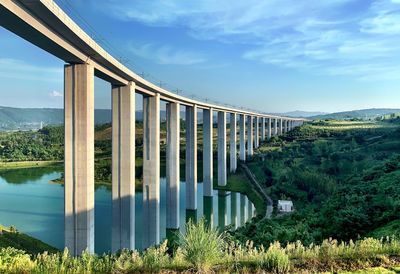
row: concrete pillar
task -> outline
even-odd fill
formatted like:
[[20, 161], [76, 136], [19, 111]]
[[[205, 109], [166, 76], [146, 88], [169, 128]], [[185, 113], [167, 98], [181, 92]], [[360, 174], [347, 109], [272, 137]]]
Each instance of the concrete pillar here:
[[260, 138], [259, 131], [259, 117], [256, 116], [254, 119], [255, 126], [254, 129], [255, 132], [254, 137], [254, 148], [258, 148], [259, 146], [259, 136]]
[[213, 213], [213, 197], [208, 197], [204, 196], [203, 199], [203, 211], [206, 223], [209, 228], [213, 228], [213, 218], [214, 220]]
[[290, 130], [290, 122], [288, 119], [286, 122], [286, 132], [289, 132]]
[[246, 202], [246, 197], [245, 195], [241, 193], [240, 196], [240, 221], [241, 225], [244, 225], [247, 219]]
[[226, 151], [226, 113], [223, 111], [219, 111], [218, 114], [218, 185], [221, 186], [225, 186], [227, 182], [227, 172]]
[[247, 206], [248, 214], [248, 219], [251, 220], [253, 216], [253, 205], [251, 201], [247, 198], [247, 202], [248, 208]]
[[186, 164], [185, 168], [186, 178], [186, 209], [191, 210], [197, 210], [197, 106], [195, 105], [193, 106], [187, 106], [186, 109]]
[[266, 133], [265, 122], [266, 118], [265, 117], [261, 117], [261, 140], [264, 141], [265, 141]]
[[267, 124], [268, 132], [268, 139], [270, 139], [272, 135], [271, 127], [271, 123], [272, 119], [270, 118], [268, 118], [267, 120], [268, 126]]
[[93, 66], [86, 64], [77, 64], [75, 65], [66, 65], [64, 69], [64, 104], [65, 126], [65, 146], [64, 177], [65, 183], [64, 187], [65, 217], [65, 245], [69, 250], [73, 256], [80, 255], [85, 249], [94, 254], [94, 70]]
[[235, 173], [237, 168], [237, 147], [236, 142], [237, 132], [237, 128], [236, 113], [231, 113], [230, 116], [230, 172]]
[[247, 152], [248, 156], [252, 156], [253, 154], [253, 117], [249, 115], [247, 118], [248, 118], [248, 123], [247, 121], [248, 126], [247, 133]]
[[240, 159], [241, 161], [245, 161], [246, 159], [246, 123], [245, 121], [246, 117], [244, 114], [240, 114], [240, 122], [239, 120], [240, 126]]
[[227, 204], [227, 198], [230, 192], [219, 190], [218, 193], [218, 226], [221, 231], [226, 227], [228, 223]]
[[155, 96], [143, 97], [143, 231], [143, 248], [158, 244], [160, 241], [160, 98], [158, 93]]
[[274, 136], [277, 136], [278, 134], [278, 120], [276, 117], [274, 120]]
[[281, 119], [283, 118], [279, 119], [279, 135], [282, 135], [283, 133], [283, 119]]
[[111, 251], [115, 252], [121, 249], [127, 249], [131, 250], [135, 249], [135, 83], [131, 82], [126, 86], [112, 87], [112, 238]]
[[213, 197], [213, 111], [209, 109], [204, 109], [203, 112], [203, 183], [204, 189], [203, 194], [204, 196]]
[[244, 196], [244, 200], [245, 208], [244, 206], [245, 214], [245, 222], [246, 222], [251, 218], [249, 214], [249, 201], [247, 197], [248, 196]]
[[166, 159], [166, 229], [179, 229], [179, 221], [180, 217], [179, 213], [180, 197], [180, 157], [180, 103], [168, 103], [166, 107], [167, 121], [167, 136]]
[[239, 224], [237, 208], [237, 199], [238, 193], [234, 192], [231, 192], [231, 223], [234, 229], [238, 228]]

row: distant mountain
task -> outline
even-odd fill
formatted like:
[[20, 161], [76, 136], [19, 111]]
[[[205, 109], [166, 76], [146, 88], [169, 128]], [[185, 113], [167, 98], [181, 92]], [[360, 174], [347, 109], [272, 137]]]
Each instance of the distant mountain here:
[[350, 111], [340, 112], [322, 115], [318, 115], [309, 117], [311, 119], [322, 119], [320, 120], [327, 119], [345, 120], [352, 119], [363, 119], [365, 120], [374, 119], [382, 116], [388, 114], [400, 112], [400, 109], [378, 108], [373, 108], [371, 109], [366, 109]]
[[[22, 130], [39, 129], [43, 125], [56, 125], [63, 124], [64, 118], [64, 113], [63, 109], [49, 108], [24, 108], [4, 107], [0, 106], [0, 130]], [[111, 111], [106, 109], [95, 109], [95, 123], [98, 124], [109, 123], [111, 120]]]
[[305, 111], [295, 110], [297, 111], [293, 111], [284, 113], [280, 113], [279, 115], [290, 117], [296, 117], [300, 118], [301, 117], [306, 118], [314, 116], [329, 114], [326, 112], [319, 112]]

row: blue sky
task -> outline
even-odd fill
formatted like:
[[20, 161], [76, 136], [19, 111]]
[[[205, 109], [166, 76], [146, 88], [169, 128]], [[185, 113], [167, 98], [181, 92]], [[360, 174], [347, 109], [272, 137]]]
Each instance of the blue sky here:
[[[375, 107], [400, 108], [400, 0], [328, 0], [324, 1], [292, 0], [248, 0], [244, 1], [210, 0], [167, 1], [163, 0], [57, 0], [58, 4], [83, 28], [116, 57], [121, 59], [130, 68], [156, 83], [161, 82], [170, 90], [180, 89], [182, 94], [270, 112], [283, 112], [295, 110], [324, 111], [329, 112]], [[1, 105], [29, 107], [62, 107], [63, 62], [10, 33], [4, 29], [0, 29], [0, 57]], [[96, 80], [96, 108], [110, 108], [110, 86], [101, 80]]]

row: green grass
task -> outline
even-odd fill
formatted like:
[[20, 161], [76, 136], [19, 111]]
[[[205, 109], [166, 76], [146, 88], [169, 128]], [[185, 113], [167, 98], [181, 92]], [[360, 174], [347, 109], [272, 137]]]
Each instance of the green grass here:
[[28, 161], [8, 162], [0, 162], [0, 170], [19, 169], [23, 168], [27, 168], [44, 167], [57, 166], [61, 165], [64, 161], [59, 161], [53, 160], [51, 161]]
[[396, 235], [400, 235], [400, 220], [394, 220], [396, 221], [392, 221], [378, 228], [377, 228], [369, 233], [368, 236], [372, 237], [379, 238], [385, 237], [392, 234]]
[[396, 260], [400, 254], [400, 241], [395, 238], [380, 240], [368, 238], [346, 243], [333, 240], [326, 240], [320, 245], [305, 246], [299, 242], [293, 243], [283, 246], [276, 242], [267, 247], [261, 246], [254, 246], [250, 241], [245, 244], [241, 244], [232, 240], [229, 236], [208, 228], [202, 220], [197, 224], [189, 223], [185, 235], [181, 235], [181, 245], [170, 250], [166, 241], [159, 246], [150, 248], [142, 252], [123, 250], [115, 254], [92, 255], [85, 252], [79, 257], [71, 257], [67, 251], [50, 254], [45, 252], [36, 256], [29, 256], [23, 251], [13, 248], [0, 248], [0, 273], [154, 273], [176, 273], [184, 272], [215, 273], [328, 273], [382, 273], [378, 271], [396, 271], [398, 264]]
[[256, 209], [258, 215], [265, 215], [266, 210], [266, 206], [262, 198], [255, 189], [252, 184], [242, 170], [239, 168], [235, 174], [229, 174], [228, 176], [227, 185], [223, 187], [218, 185], [216, 181], [214, 181], [214, 189], [224, 190], [243, 193], [247, 196], [254, 205]]
[[0, 248], [8, 247], [12, 247], [18, 249], [26, 251], [29, 254], [34, 255], [45, 252], [45, 251], [54, 253], [58, 251], [57, 249], [41, 241], [27, 235], [23, 233], [18, 232], [15, 228], [6, 228], [0, 225], [0, 229], [2, 232], [0, 236]]

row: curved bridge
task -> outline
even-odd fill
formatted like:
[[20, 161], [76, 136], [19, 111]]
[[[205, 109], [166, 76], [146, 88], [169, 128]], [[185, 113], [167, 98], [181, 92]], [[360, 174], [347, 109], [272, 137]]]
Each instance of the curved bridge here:
[[[159, 244], [160, 150], [160, 100], [167, 101], [167, 228], [179, 229], [179, 173], [180, 105], [186, 106], [185, 120], [186, 126], [186, 209], [197, 210], [196, 192], [197, 188], [197, 110], [203, 110], [203, 170], [204, 195], [212, 197], [213, 169], [213, 113], [218, 112], [218, 185], [227, 184], [227, 154], [226, 115], [230, 113], [230, 172], [235, 172], [237, 167], [237, 154], [242, 161], [253, 154], [253, 149], [258, 147], [260, 141], [275, 135], [279, 135], [303, 123], [303, 119], [275, 116], [198, 101], [184, 97], [157, 86], [136, 74], [114, 58], [92, 39], [52, 0], [0, 0], [0, 25], [35, 45], [66, 62], [64, 76], [65, 146], [65, 244], [74, 255], [79, 254], [84, 250], [94, 251], [94, 75], [112, 84], [112, 213], [112, 251], [124, 248], [134, 249], [135, 245], [134, 233], [135, 157], [135, 92], [143, 95], [143, 234], [143, 247]], [[239, 153], [237, 153], [237, 116], [239, 116]]]

